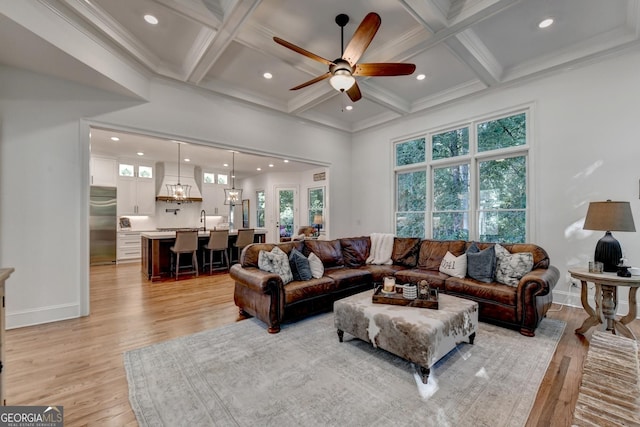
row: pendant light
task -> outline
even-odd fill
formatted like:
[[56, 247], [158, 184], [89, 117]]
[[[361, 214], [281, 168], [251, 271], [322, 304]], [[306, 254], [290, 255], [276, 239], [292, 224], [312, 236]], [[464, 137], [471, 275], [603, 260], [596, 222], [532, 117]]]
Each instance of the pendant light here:
[[232, 151], [232, 171], [231, 175], [232, 181], [232, 189], [224, 189], [225, 195], [225, 199], [224, 204], [234, 206], [239, 203], [241, 203], [242, 197], [242, 189], [235, 189], [235, 151]]
[[180, 149], [181, 143], [177, 143], [178, 147], [178, 180], [177, 184], [166, 184], [167, 190], [170, 197], [167, 201], [179, 204], [184, 203], [191, 203], [192, 200], [189, 199], [191, 186], [186, 184], [184, 185], [180, 183], [180, 166], [181, 162]]

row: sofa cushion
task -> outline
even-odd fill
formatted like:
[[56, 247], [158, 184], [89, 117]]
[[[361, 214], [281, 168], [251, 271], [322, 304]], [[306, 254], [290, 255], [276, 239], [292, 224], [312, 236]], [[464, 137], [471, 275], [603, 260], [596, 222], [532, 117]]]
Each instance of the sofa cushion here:
[[[541, 268], [546, 270], [550, 265], [550, 261], [547, 252], [542, 248], [534, 244], [528, 243], [520, 243], [510, 244], [502, 243], [501, 246], [511, 253], [516, 253], [527, 252], [533, 254], [533, 270]], [[478, 248], [481, 250], [495, 245], [495, 243], [491, 243], [475, 242]], [[474, 243], [470, 242], [469, 241], [468, 246]]]
[[495, 274], [496, 260], [495, 250], [494, 246], [490, 246], [482, 250], [480, 250], [474, 241], [469, 247], [466, 252], [467, 256], [467, 274], [469, 277], [482, 282], [489, 283], [494, 281]]
[[322, 262], [325, 268], [329, 267], [342, 266], [344, 265], [344, 259], [343, 259], [341, 246], [339, 240], [304, 240], [304, 249], [303, 253], [307, 256], [311, 252], [315, 253]]
[[317, 279], [323, 277], [324, 273], [324, 267], [321, 260], [313, 252], [308, 255], [308, 259], [312, 277]]
[[400, 271], [406, 270], [406, 267], [398, 265], [383, 265], [367, 264], [356, 268], [370, 272], [372, 275], [372, 281], [375, 283], [383, 283], [384, 277], [393, 276]]
[[510, 286], [517, 286], [521, 278], [526, 274], [530, 272], [533, 266], [533, 254], [524, 252], [512, 254], [499, 244], [495, 244], [495, 249], [497, 262], [496, 267], [496, 281]]
[[451, 276], [462, 278], [466, 277], [467, 265], [467, 257], [466, 252], [458, 256], [455, 256], [449, 252], [448, 250], [443, 259], [439, 268], [440, 272], [447, 274]]
[[434, 270], [438, 271], [441, 264], [442, 260], [447, 252], [451, 252], [453, 255], [458, 256], [465, 252], [466, 246], [466, 242], [461, 240], [444, 241], [436, 240], [423, 240], [420, 245], [419, 256], [417, 267], [424, 270]]
[[335, 290], [337, 285], [333, 279], [327, 277], [323, 277], [318, 279], [313, 279], [306, 281], [293, 281], [284, 286], [284, 303], [287, 305], [297, 302], [323, 296]]
[[325, 269], [325, 276], [332, 278], [336, 283], [336, 289], [339, 290], [350, 288], [362, 284], [370, 283], [372, 288], [372, 276], [370, 272], [366, 270], [342, 267]]
[[396, 237], [394, 240], [394, 245], [392, 253], [392, 260], [394, 265], [399, 265], [411, 268], [415, 267], [418, 261], [418, 256], [421, 238]]
[[291, 251], [289, 255], [289, 262], [291, 270], [293, 276], [293, 280], [302, 281], [310, 280], [313, 277], [310, 266], [309, 261], [303, 254], [294, 248]]
[[289, 263], [289, 260], [285, 252], [276, 246], [269, 252], [262, 250], [259, 253], [258, 265], [261, 270], [277, 274], [280, 276], [284, 284], [291, 282], [293, 278]]
[[348, 238], [339, 239], [342, 250], [342, 254], [345, 266], [350, 267], [356, 267], [364, 265], [366, 260], [369, 255], [371, 244], [371, 239], [367, 236], [362, 237]]
[[450, 277], [445, 284], [445, 292], [456, 295], [470, 298], [479, 301], [491, 301], [503, 305], [515, 307], [517, 299], [517, 288], [494, 282], [490, 283], [484, 283], [468, 278], [460, 278]]
[[444, 291], [445, 285], [445, 281], [452, 276], [447, 275], [436, 270], [410, 269], [412, 270], [404, 270], [396, 272], [395, 276], [396, 278], [396, 283], [404, 284], [409, 283], [415, 284], [423, 280], [427, 280], [430, 286]]

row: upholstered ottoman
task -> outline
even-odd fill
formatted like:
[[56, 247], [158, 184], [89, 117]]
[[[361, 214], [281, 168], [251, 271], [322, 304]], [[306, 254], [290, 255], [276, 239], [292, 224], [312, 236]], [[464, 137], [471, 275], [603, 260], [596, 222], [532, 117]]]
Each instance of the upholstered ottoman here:
[[345, 332], [418, 365], [424, 383], [427, 383], [431, 366], [456, 347], [458, 343], [467, 340], [472, 344], [478, 327], [478, 306], [476, 302], [447, 295], [440, 293], [438, 310], [406, 306], [372, 303], [373, 289], [334, 302], [335, 325], [341, 343]]

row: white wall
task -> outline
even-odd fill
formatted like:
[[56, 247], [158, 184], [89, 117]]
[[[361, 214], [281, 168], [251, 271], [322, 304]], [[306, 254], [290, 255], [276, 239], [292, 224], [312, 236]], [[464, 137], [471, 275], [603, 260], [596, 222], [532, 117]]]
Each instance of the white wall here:
[[[89, 125], [95, 124], [179, 139], [221, 144], [328, 165], [338, 183], [348, 182], [350, 175], [350, 135], [304, 123], [281, 114], [267, 112], [211, 95], [205, 95], [162, 81], [154, 81], [150, 86], [150, 101], [144, 103], [65, 81], [7, 67], [0, 68], [0, 265], [17, 269], [7, 283], [7, 324], [9, 328], [79, 316], [86, 313], [88, 298], [88, 253]], [[337, 218], [350, 218], [350, 187], [338, 184], [332, 193], [336, 201], [331, 215]], [[337, 233], [349, 235], [349, 221], [333, 223]]]
[[[638, 140], [638, 105], [640, 98], [640, 53], [634, 52], [621, 56], [518, 86], [494, 91], [435, 111], [422, 114], [373, 130], [361, 132], [353, 137], [352, 170], [352, 234], [366, 234], [374, 231], [393, 231], [392, 154], [390, 140], [406, 135], [524, 104], [534, 103], [533, 112], [534, 155], [532, 166], [535, 182], [533, 198], [535, 209], [535, 233], [531, 240], [546, 249], [553, 264], [561, 270], [561, 278], [554, 292], [554, 300], [579, 304], [579, 288], [570, 288], [566, 270], [571, 266], [584, 266], [592, 258], [596, 242], [605, 233], [581, 230], [589, 202], [608, 199], [630, 201], [637, 228], [640, 233], [639, 169], [640, 147]], [[631, 264], [640, 267], [640, 240], [637, 233], [614, 232]], [[627, 291], [619, 292], [622, 301], [619, 308], [626, 313]]]

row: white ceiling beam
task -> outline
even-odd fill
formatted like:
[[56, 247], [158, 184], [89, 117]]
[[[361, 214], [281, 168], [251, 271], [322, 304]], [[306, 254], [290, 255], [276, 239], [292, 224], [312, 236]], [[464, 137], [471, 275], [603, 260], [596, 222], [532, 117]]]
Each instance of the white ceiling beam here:
[[495, 57], [479, 38], [472, 29], [468, 29], [445, 41], [450, 50], [454, 52], [459, 59], [469, 66], [479, 79], [489, 86], [495, 85], [501, 79], [503, 72], [503, 68], [499, 63]]
[[217, 29], [223, 21], [224, 15], [224, 11], [216, 0], [202, 0], [205, 6], [211, 13], [211, 15], [204, 15], [198, 10], [190, 6], [191, 2], [182, 0], [153, 0], [156, 2], [179, 15], [190, 20], [213, 29]]
[[197, 84], [201, 82], [209, 71], [214, 65], [237, 34], [242, 25], [260, 3], [263, 0], [238, 0], [225, 17], [224, 21], [210, 44], [198, 62], [193, 65], [188, 80], [193, 83]]
[[358, 84], [359, 84], [363, 97], [375, 103], [402, 115], [409, 113], [411, 109], [411, 104], [394, 94], [381, 88], [373, 83], [369, 80], [360, 80]]

